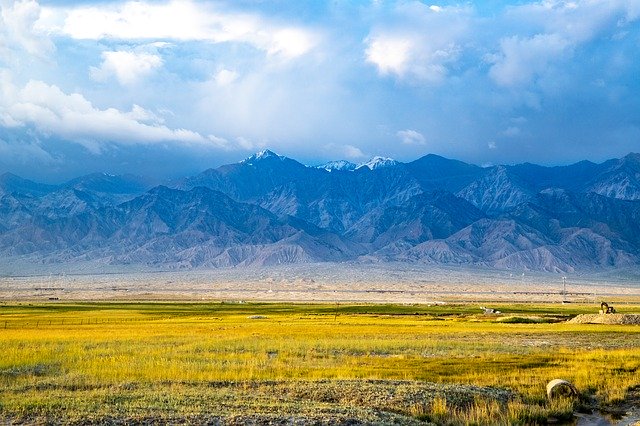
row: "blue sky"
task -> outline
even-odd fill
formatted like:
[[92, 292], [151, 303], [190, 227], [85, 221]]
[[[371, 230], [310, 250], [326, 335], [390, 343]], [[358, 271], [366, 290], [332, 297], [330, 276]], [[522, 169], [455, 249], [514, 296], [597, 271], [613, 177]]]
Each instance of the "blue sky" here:
[[434, 2], [430, 1], [165, 1], [0, 1], [0, 172], [9, 171], [34, 179], [56, 181], [95, 171], [174, 177], [239, 160], [264, 147], [313, 165], [336, 158], [359, 162], [377, 154], [408, 162], [430, 152], [478, 164], [519, 163], [564, 164], [583, 159], [596, 161], [640, 151], [640, 0]]

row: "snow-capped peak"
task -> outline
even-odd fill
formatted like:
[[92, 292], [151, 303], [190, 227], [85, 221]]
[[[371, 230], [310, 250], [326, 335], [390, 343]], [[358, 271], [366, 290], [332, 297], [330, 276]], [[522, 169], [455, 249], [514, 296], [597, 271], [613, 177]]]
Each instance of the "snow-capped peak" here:
[[246, 164], [251, 164], [255, 161], [263, 160], [269, 158], [278, 158], [281, 160], [285, 159], [285, 157], [279, 155], [267, 149], [266, 149], [252, 155], [244, 160], [241, 161], [241, 163]]
[[385, 157], [376, 156], [367, 162], [359, 164], [355, 169], [359, 169], [365, 167], [369, 168], [371, 170], [382, 168], [391, 167], [400, 163], [393, 159]]
[[352, 171], [357, 167], [356, 164], [350, 162], [345, 160], [338, 160], [336, 161], [331, 161], [322, 165], [316, 166], [316, 168], [326, 170], [330, 172], [334, 170]]

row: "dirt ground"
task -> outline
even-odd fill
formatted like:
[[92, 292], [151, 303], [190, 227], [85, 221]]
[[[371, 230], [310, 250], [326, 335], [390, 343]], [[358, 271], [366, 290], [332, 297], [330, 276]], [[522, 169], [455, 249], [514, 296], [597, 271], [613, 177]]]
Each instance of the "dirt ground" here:
[[394, 265], [313, 264], [264, 268], [230, 268], [213, 270], [159, 271], [72, 272], [67, 273], [59, 269], [49, 273], [41, 269], [35, 273], [0, 277], [0, 300], [207, 300], [331, 302], [402, 303], [434, 304], [451, 301], [478, 302], [486, 301], [598, 303], [603, 300], [620, 303], [640, 301], [640, 281], [628, 277], [588, 275], [565, 277], [564, 283], [560, 274], [461, 269], [423, 268]]

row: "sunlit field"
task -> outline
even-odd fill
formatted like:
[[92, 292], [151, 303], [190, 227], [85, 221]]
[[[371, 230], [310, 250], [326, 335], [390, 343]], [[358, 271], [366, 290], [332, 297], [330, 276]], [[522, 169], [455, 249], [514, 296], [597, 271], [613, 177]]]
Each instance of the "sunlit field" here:
[[[55, 302], [44, 304], [0, 304], [0, 422], [134, 422], [159, 421], [200, 423], [210, 421], [233, 423], [276, 421], [403, 423], [430, 421], [439, 424], [521, 424], [544, 423], [550, 419], [568, 420], [575, 410], [612, 407], [624, 401], [640, 382], [640, 326], [567, 324], [566, 320], [577, 314], [598, 312], [595, 305], [495, 305], [503, 315], [483, 315], [476, 305], [411, 306], [407, 305], [351, 305], [200, 303], [101, 303], [65, 304]], [[553, 378], [569, 379], [580, 391], [579, 399], [547, 401], [545, 386]], [[619, 312], [640, 312], [640, 306], [619, 306]]]

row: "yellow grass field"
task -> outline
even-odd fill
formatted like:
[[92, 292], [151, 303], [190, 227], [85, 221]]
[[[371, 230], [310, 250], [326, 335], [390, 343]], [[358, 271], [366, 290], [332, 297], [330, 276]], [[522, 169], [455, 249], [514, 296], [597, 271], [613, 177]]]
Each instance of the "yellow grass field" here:
[[[582, 305], [498, 305], [503, 315], [482, 315], [476, 305], [450, 305], [436, 306], [384, 305], [185, 303], [3, 303], [0, 308], [0, 423], [40, 422], [67, 423], [223, 422], [228, 424], [254, 422], [346, 423], [350, 422], [416, 424], [429, 421], [441, 424], [542, 424], [551, 419], [569, 420], [574, 410], [621, 407], [637, 396], [640, 383], [640, 326], [568, 324], [564, 321], [579, 313], [592, 312], [598, 307]], [[581, 393], [577, 400], [546, 401], [545, 384], [556, 377], [572, 381]], [[639, 306], [621, 306], [619, 312], [640, 312]]]

